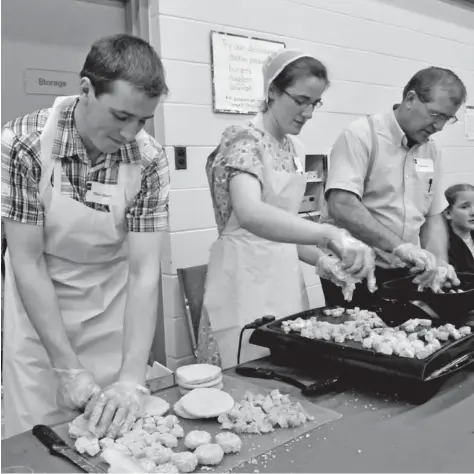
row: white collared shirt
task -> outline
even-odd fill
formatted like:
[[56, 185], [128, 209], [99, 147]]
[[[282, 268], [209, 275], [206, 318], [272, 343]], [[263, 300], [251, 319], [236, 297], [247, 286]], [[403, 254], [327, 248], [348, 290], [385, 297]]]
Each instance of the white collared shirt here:
[[[420, 229], [428, 216], [439, 214], [448, 206], [441, 182], [442, 172], [440, 151], [434, 141], [430, 140], [426, 143], [408, 148], [407, 138], [398, 123], [392, 109], [389, 113], [374, 115], [373, 120], [378, 143], [378, 152], [369, 182], [364, 186], [372, 142], [370, 128], [367, 118], [363, 117], [350, 124], [341, 134], [332, 148], [326, 190], [339, 189], [349, 191], [360, 197], [361, 201], [376, 219], [398, 235], [404, 241], [419, 245]], [[389, 266], [382, 252], [377, 252], [377, 264], [383, 267]], [[324, 222], [332, 222], [331, 218], [323, 216]]]

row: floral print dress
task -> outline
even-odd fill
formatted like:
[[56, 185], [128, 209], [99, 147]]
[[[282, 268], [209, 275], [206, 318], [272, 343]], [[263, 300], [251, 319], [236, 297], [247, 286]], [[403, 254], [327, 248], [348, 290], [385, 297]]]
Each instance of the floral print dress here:
[[[229, 186], [232, 179], [239, 174], [244, 173], [250, 174], [260, 181], [262, 187], [263, 161], [263, 153], [267, 152], [273, 157], [274, 170], [279, 171], [296, 172], [295, 163], [296, 152], [292, 141], [286, 136], [281, 144], [269, 133], [262, 130], [251, 122], [229, 126], [224, 132], [219, 145], [208, 158], [206, 165], [206, 173], [208, 178], [217, 226], [219, 237], [224, 230], [233, 212]], [[221, 362], [218, 345], [213, 333], [209, 317], [203, 305], [199, 329], [197, 359], [198, 363], [206, 363], [221, 366]]]

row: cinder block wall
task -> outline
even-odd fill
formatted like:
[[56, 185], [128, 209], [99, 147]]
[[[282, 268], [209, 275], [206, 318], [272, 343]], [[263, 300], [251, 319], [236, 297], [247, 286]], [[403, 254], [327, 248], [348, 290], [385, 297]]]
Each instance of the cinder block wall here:
[[[474, 86], [474, 9], [436, 0], [268, 0], [151, 0], [151, 28], [152, 42], [162, 55], [171, 91], [156, 121], [156, 136], [166, 145], [172, 168], [172, 187], [170, 203], [171, 220], [163, 269], [163, 285], [167, 359], [170, 369], [192, 360], [189, 338], [180, 299], [176, 269], [207, 263], [210, 248], [217, 235], [211, 201], [204, 170], [205, 160], [216, 145], [225, 126], [248, 118], [239, 116], [213, 113], [210, 62], [210, 31], [214, 30], [283, 41], [288, 48], [298, 48], [311, 53], [326, 63], [329, 68], [332, 84], [324, 99], [324, 107], [315, 112], [313, 120], [306, 125], [301, 137], [309, 153], [325, 153], [343, 127], [360, 115], [387, 110], [394, 103], [400, 100], [403, 86], [414, 72], [429, 65], [438, 65], [454, 69], [465, 82], [473, 97]], [[474, 183], [474, 141], [465, 140], [463, 123], [446, 128], [439, 136], [448, 173], [446, 185], [460, 181]], [[324, 304], [319, 280], [308, 266], [304, 271], [312, 305], [316, 307]], [[188, 170], [174, 170], [174, 145], [187, 146]]]

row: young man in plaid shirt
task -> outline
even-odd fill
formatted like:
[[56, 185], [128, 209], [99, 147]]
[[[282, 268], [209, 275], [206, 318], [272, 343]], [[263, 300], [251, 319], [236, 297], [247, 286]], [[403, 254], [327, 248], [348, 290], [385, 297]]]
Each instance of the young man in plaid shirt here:
[[169, 171], [164, 149], [142, 129], [148, 119], [152, 118], [159, 100], [168, 90], [161, 61], [151, 46], [139, 38], [127, 35], [117, 35], [100, 39], [93, 44], [82, 69], [79, 96], [57, 98], [52, 108], [34, 112], [7, 124], [2, 133], [2, 214], [7, 238], [4, 340], [5, 425], [7, 437], [26, 430], [38, 423], [51, 424], [73, 417], [72, 410], [85, 407], [85, 415], [97, 435], [115, 435], [135, 421], [147, 391], [145, 387], [146, 367], [155, 329], [162, 238], [168, 224]]

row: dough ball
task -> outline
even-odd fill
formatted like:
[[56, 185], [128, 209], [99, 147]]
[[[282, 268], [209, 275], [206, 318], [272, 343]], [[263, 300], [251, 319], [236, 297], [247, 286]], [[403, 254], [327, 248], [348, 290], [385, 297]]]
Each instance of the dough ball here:
[[174, 448], [178, 446], [178, 441], [176, 437], [169, 433], [161, 433], [159, 434], [161, 435], [157, 436], [157, 440], [166, 447], [170, 448]]
[[142, 429], [144, 422], [143, 423], [143, 418], [138, 418], [133, 424], [131, 428], [133, 430], [138, 429]]
[[133, 442], [129, 445], [128, 446], [133, 456], [138, 459], [145, 457], [145, 451], [146, 445], [145, 443], [140, 441], [135, 441], [137, 442]]
[[199, 446], [205, 444], [209, 444], [211, 441], [211, 435], [205, 431], [194, 430], [189, 432], [186, 436], [184, 440], [185, 447], [190, 450], [194, 450]]
[[107, 437], [105, 437], [99, 440], [99, 444], [102, 449], [113, 446], [115, 445], [115, 441], [111, 438]]
[[71, 422], [69, 424], [69, 436], [74, 439], [86, 436], [90, 437], [94, 435], [89, 431], [88, 426], [88, 421], [85, 419], [83, 413], [77, 417]]
[[165, 464], [158, 465], [155, 471], [153, 472], [158, 473], [179, 473], [179, 471], [176, 465], [172, 463], [163, 463]]
[[138, 460], [140, 465], [141, 465], [143, 469], [149, 473], [153, 473], [156, 472], [156, 464], [151, 460], [146, 458]]
[[242, 442], [239, 436], [233, 433], [229, 432], [223, 432], [216, 435], [215, 439], [217, 444], [221, 446], [225, 454], [238, 453], [240, 452], [242, 446]]
[[146, 434], [143, 439], [149, 446], [158, 442], [158, 438], [161, 433], [157, 432], [153, 432], [155, 433], [146, 433]]
[[179, 423], [179, 422], [178, 418], [174, 415], [169, 415], [165, 417], [160, 417], [158, 421], [157, 420], [157, 425], [163, 425], [172, 428], [177, 424]]
[[189, 452], [187, 451], [185, 452], [174, 453], [172, 457], [172, 461], [178, 468], [181, 473], [188, 473], [193, 472], [196, 468], [198, 463], [198, 459], [195, 453]]
[[164, 433], [169, 433], [171, 432], [171, 428], [165, 425], [159, 425], [157, 426], [156, 427], [156, 432], [163, 434]]
[[143, 430], [150, 434], [154, 433], [156, 430], [156, 426], [153, 424], [147, 424], [143, 425]]
[[224, 452], [222, 448], [219, 444], [203, 444], [198, 446], [195, 452], [198, 459], [198, 463], [202, 465], [215, 465], [219, 464], [222, 460], [224, 456]]
[[173, 453], [170, 448], [163, 447], [160, 443], [157, 443], [145, 448], [145, 456], [149, 459], [153, 461], [157, 464], [163, 464], [169, 462]]
[[176, 437], [177, 438], [183, 438], [184, 436], [184, 431], [182, 427], [178, 424], [171, 429], [170, 434]]

